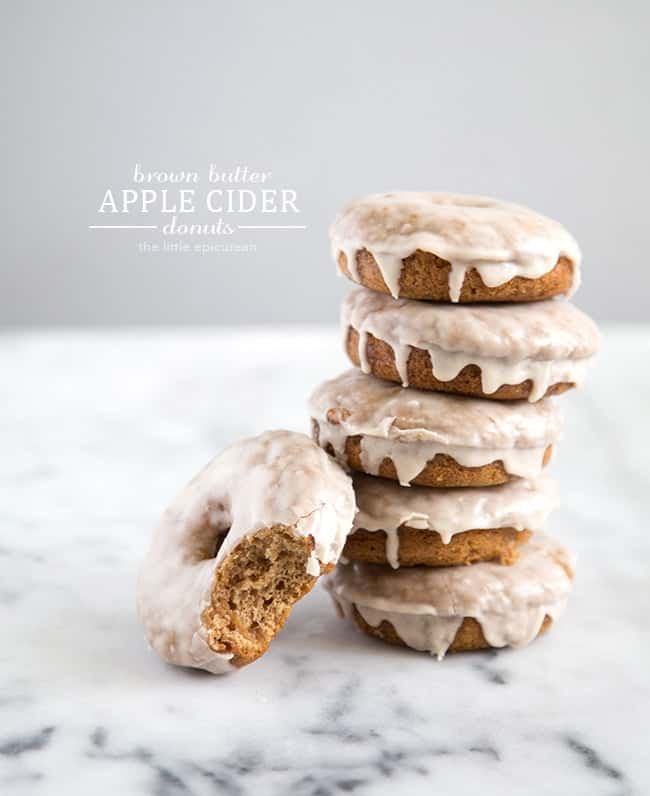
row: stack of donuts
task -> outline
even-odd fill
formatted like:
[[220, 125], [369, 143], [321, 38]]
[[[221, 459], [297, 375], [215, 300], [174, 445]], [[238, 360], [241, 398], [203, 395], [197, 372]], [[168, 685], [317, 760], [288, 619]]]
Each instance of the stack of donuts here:
[[527, 644], [561, 616], [573, 581], [573, 555], [541, 529], [557, 503], [556, 485], [545, 473], [563, 426], [556, 395], [580, 384], [600, 339], [594, 322], [567, 300], [579, 287], [581, 254], [575, 240], [560, 224], [521, 206], [486, 198], [436, 193], [389, 193], [367, 196], [350, 204], [338, 215], [331, 229], [332, 251], [341, 274], [359, 285], [343, 301], [342, 324], [345, 351], [355, 367], [320, 385], [309, 398], [314, 440], [352, 473], [358, 511], [336, 570], [327, 584], [339, 610], [370, 635], [442, 657], [446, 652]]

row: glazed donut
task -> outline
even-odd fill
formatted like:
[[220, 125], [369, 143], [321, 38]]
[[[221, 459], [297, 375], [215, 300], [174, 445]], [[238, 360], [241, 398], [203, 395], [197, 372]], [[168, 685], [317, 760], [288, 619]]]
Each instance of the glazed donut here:
[[467, 565], [482, 561], [495, 561], [504, 565], [512, 565], [519, 556], [519, 546], [529, 538], [532, 532], [541, 529], [552, 510], [558, 506], [556, 483], [545, 475], [534, 481], [517, 479], [500, 486], [469, 489], [435, 489], [415, 486], [406, 488], [388, 480], [356, 473], [353, 480], [358, 511], [343, 551], [345, 559], [378, 564], [388, 564], [394, 568], [409, 566], [448, 566]]
[[510, 567], [484, 561], [468, 567], [418, 567], [393, 570], [387, 567], [356, 562], [345, 565], [339, 564], [334, 574], [328, 578], [327, 586], [341, 614], [353, 619], [361, 630], [382, 640], [429, 652], [441, 659], [445, 653], [506, 646], [525, 646], [561, 615], [567, 601], [573, 575], [573, 560], [571, 554], [548, 535], [536, 534], [522, 548], [518, 561]]
[[151, 647], [166, 662], [225, 674], [251, 662], [263, 654], [288, 617], [294, 603], [312, 588], [319, 575], [332, 569], [338, 559], [356, 511], [351, 479], [306, 436], [288, 431], [272, 431], [239, 442], [226, 449], [194, 477], [164, 513], [139, 574], [137, 608]]
[[561, 434], [562, 416], [556, 402], [546, 398], [535, 403], [521, 402], [503, 403], [401, 387], [351, 369], [334, 379], [324, 382], [315, 389], [309, 400], [313, 437], [346, 468], [399, 481], [404, 486], [411, 484], [436, 487], [488, 486], [505, 483], [514, 477], [537, 478], [550, 459], [552, 447]]
[[393, 192], [366, 196], [351, 203], [337, 216], [330, 230], [332, 252], [340, 272], [351, 280], [374, 290], [405, 298], [457, 302], [517, 302], [543, 299], [562, 294], [572, 295], [579, 286], [581, 254], [575, 239], [558, 223], [522, 206], [489, 198], [440, 193]]
[[365, 372], [408, 386], [494, 399], [524, 399], [535, 401], [547, 395], [560, 393], [581, 383], [599, 341], [598, 329], [591, 319], [571, 304], [560, 299], [526, 304], [457, 306], [399, 299], [359, 287], [347, 295], [342, 306], [341, 322], [345, 349], [351, 361]]

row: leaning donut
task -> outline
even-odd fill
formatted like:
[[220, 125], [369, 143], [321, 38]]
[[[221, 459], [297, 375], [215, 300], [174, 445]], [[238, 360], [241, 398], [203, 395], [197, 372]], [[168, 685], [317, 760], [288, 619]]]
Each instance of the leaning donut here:
[[182, 491], [163, 515], [141, 569], [138, 587], [138, 611], [151, 647], [166, 662], [224, 673], [250, 663], [264, 653], [285, 622], [294, 603], [312, 588], [320, 574], [330, 571], [338, 559], [352, 524], [356, 504], [350, 479], [329, 456], [305, 435], [286, 431], [273, 431], [234, 444], [211, 461]]

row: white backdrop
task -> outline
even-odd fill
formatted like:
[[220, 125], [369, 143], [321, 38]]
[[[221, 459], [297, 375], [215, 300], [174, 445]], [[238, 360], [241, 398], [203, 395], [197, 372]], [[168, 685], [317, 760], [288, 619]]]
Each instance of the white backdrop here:
[[[387, 2], [90, 3], [77, 0], [60, 4], [44, 2], [3, 3], [0, 23], [8, 65], [4, 70], [8, 168], [0, 298], [0, 321], [5, 325], [52, 324], [248, 323], [334, 320], [345, 284], [335, 278], [327, 241], [327, 227], [338, 206], [357, 194], [390, 189], [428, 189], [490, 194], [525, 203], [564, 222], [580, 241], [585, 255], [584, 284], [577, 302], [599, 319], [647, 320], [649, 287], [647, 205], [649, 118], [648, 98], [650, 5], [642, 2], [496, 3]], [[240, 165], [272, 174], [271, 185], [295, 190], [300, 213], [292, 222], [307, 229], [242, 231], [237, 240], [256, 246], [254, 251], [234, 253], [140, 253], [138, 241], [161, 241], [160, 231], [92, 230], [105, 189], [129, 188], [135, 163], [151, 170], [207, 169], [211, 162], [225, 170]]]

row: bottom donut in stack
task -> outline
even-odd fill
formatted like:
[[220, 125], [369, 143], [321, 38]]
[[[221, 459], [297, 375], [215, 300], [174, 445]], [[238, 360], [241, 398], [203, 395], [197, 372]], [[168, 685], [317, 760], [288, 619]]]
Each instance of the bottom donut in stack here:
[[548, 535], [536, 534], [521, 549], [517, 562], [510, 566], [485, 561], [468, 566], [440, 567], [407, 567], [396, 570], [386, 566], [361, 562], [341, 563], [326, 585], [341, 613], [354, 620], [361, 630], [384, 641], [431, 653], [441, 659], [446, 653], [510, 646], [524, 646], [549, 627], [563, 612], [571, 586], [573, 561], [569, 552]]

